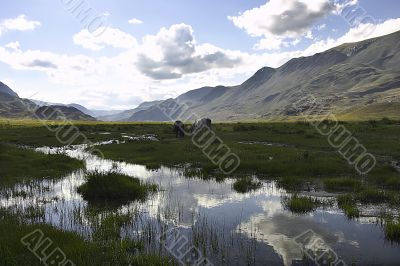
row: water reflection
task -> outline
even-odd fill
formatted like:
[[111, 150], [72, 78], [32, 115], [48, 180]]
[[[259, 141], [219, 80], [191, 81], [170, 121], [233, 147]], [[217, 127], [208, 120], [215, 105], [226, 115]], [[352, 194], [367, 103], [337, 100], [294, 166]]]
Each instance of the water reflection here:
[[[365, 219], [361, 221], [350, 221], [334, 206], [306, 215], [294, 215], [282, 207], [281, 196], [287, 194], [285, 190], [278, 188], [274, 182], [264, 182], [262, 188], [254, 192], [243, 194], [235, 192], [232, 188], [232, 179], [222, 183], [211, 180], [203, 180], [199, 178], [185, 178], [183, 170], [163, 167], [152, 171], [143, 166], [103, 159], [85, 152], [85, 144], [63, 148], [40, 148], [36, 151], [47, 153], [65, 152], [68, 156], [84, 160], [86, 165], [86, 171], [107, 171], [115, 167], [122, 173], [158, 184], [161, 190], [144, 203], [134, 202], [121, 208], [120, 211], [126, 213], [138, 213], [130, 225], [124, 229], [125, 234], [140, 237], [151, 226], [153, 242], [147, 244], [149, 250], [156, 249], [157, 244], [155, 240], [165, 226], [176, 226], [192, 240], [201, 238], [207, 257], [217, 265], [241, 265], [245, 264], [260, 265], [289, 265], [294, 261], [303, 259], [303, 253], [300, 247], [292, 239], [310, 228], [317, 233], [348, 265], [355, 263], [361, 265], [377, 264], [382, 265], [396, 265], [400, 260], [400, 249], [398, 245], [390, 245], [385, 242], [382, 228], [374, 223], [377, 219]], [[84, 182], [84, 170], [79, 170], [58, 181], [44, 181], [21, 185], [1, 193], [0, 205], [25, 211], [30, 206], [40, 206], [44, 211], [33, 216], [32, 220], [45, 222], [64, 229], [75, 231], [89, 238], [94, 226], [89, 207], [75, 189]]]

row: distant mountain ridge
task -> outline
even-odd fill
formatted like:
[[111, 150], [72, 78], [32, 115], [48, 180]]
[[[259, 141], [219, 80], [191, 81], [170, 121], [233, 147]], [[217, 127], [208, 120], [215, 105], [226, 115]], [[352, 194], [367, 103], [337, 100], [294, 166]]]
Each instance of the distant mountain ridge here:
[[[59, 120], [73, 120], [96, 121], [96, 119], [91, 116], [86, 114], [78, 109], [72, 106], [58, 105], [49, 105], [46, 103], [24, 99], [20, 98], [13, 90], [6, 85], [0, 81], [0, 117], [5, 118], [32, 119]], [[85, 107], [79, 106], [83, 109]]]
[[[252, 120], [274, 118], [286, 118], [299, 115], [293, 105], [302, 98], [311, 94], [317, 98], [323, 100], [325, 105], [320, 112], [325, 113], [344, 114], [348, 112], [354, 112], [354, 108], [363, 108], [374, 105], [385, 106], [385, 103], [391, 103], [400, 102], [400, 31], [388, 35], [355, 43], [348, 43], [308, 57], [293, 58], [279, 68], [263, 67], [241, 85], [229, 87], [220, 86], [214, 87], [205, 87], [187, 92], [174, 99], [170, 99], [157, 104], [166, 106], [172, 101], [189, 107], [171, 119], [193, 113], [200, 117], [209, 117], [218, 121]], [[162, 110], [155, 105], [145, 110], [136, 113], [128, 120], [133, 121], [169, 121], [171, 117], [166, 117]], [[400, 109], [397, 116], [400, 117]]]
[[112, 114], [100, 116], [99, 115], [98, 119], [104, 121], [129, 121], [130, 118], [136, 113], [147, 109], [157, 104], [163, 102], [161, 101], [152, 101], [150, 102], [144, 102], [137, 107], [133, 109], [123, 111]]
[[96, 119], [82, 112], [76, 108], [71, 106], [57, 105], [52, 105], [50, 106], [44, 106], [40, 107], [35, 110], [34, 117], [37, 118], [47, 120], [65, 120], [86, 121], [96, 121]]

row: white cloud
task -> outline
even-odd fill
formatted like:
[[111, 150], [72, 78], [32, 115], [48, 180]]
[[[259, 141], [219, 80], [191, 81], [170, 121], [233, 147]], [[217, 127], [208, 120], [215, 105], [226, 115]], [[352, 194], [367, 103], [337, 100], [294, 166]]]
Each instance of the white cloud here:
[[345, 9], [353, 7], [359, 4], [358, 0], [335, 0], [334, 3], [335, 10], [333, 11], [337, 14], [340, 15]]
[[390, 19], [378, 24], [360, 24], [356, 27], [352, 28], [346, 33], [342, 36], [336, 39], [330, 38], [323, 40], [315, 42], [305, 50], [303, 52], [302, 56], [306, 56], [310, 55], [327, 50], [345, 43], [349, 43], [358, 42], [363, 40], [377, 37], [389, 34], [400, 30], [400, 18], [396, 19]]
[[277, 38], [271, 37], [269, 38], [264, 38], [259, 41], [254, 47], [254, 49], [259, 50], [277, 50], [281, 48], [284, 43], [282, 38]]
[[[92, 108], [113, 108], [121, 109], [134, 107], [138, 102], [176, 96], [186, 91], [204, 86], [227, 85], [237, 85], [263, 66], [278, 67], [294, 57], [307, 56], [323, 51], [346, 42], [352, 42], [391, 33], [400, 29], [400, 19], [391, 19], [376, 25], [372, 34], [362, 30], [368, 26], [362, 24], [336, 39], [330, 38], [315, 42], [306, 49], [286, 52], [274, 50], [263, 53], [248, 53], [223, 49], [207, 43], [200, 44], [196, 41], [193, 30], [189, 25], [181, 24], [175, 25], [169, 28], [162, 28], [157, 34], [147, 36], [138, 43], [132, 41], [130, 45], [123, 45], [117, 55], [88, 56], [80, 54], [74, 55], [61, 54], [37, 50], [25, 50], [20, 47], [18, 42], [10, 43], [0, 48], [0, 61], [17, 70], [42, 72], [47, 75], [47, 79], [42, 84], [26, 85], [18, 83], [19, 92], [22, 97], [31, 95], [35, 93], [35, 88], [40, 88], [40, 93], [46, 95], [46, 100], [54, 102], [78, 102]], [[115, 47], [115, 43], [110, 41], [112, 35], [107, 38], [100, 36], [101, 41], [94, 41], [93, 47], [99, 46], [104, 47], [108, 46]], [[176, 75], [174, 79], [155, 79], [158, 75], [171, 76]], [[129, 35], [126, 39], [131, 40], [133, 36], [116, 29], [116, 32]], [[283, 41], [282, 46], [288, 45]]]
[[5, 45], [5, 47], [15, 51], [20, 51], [20, 43], [17, 41], [13, 42], [11, 42]]
[[98, 36], [91, 34], [86, 28], [73, 36], [73, 42], [77, 45], [79, 45], [87, 49], [98, 51], [108, 46], [116, 48], [129, 49], [133, 48], [137, 46], [137, 40], [131, 35], [118, 29], [110, 27], [105, 28], [100, 30], [104, 33]]
[[280, 49], [282, 45], [288, 46], [292, 44], [294, 40], [301, 37], [312, 38], [312, 34], [311, 29], [313, 24], [334, 10], [333, 6], [329, 2], [329, 0], [316, 0], [312, 1], [306, 0], [272, 0], [259, 7], [248, 10], [237, 16], [228, 16], [228, 19], [232, 21], [236, 27], [244, 30], [250, 35], [254, 37], [263, 37], [255, 46], [256, 49], [275, 50]]
[[259, 7], [248, 10], [237, 16], [229, 16], [228, 19], [232, 21], [234, 25], [244, 30], [252, 36], [265, 37], [273, 36], [288, 37], [298, 37], [308, 32], [314, 23], [332, 11], [332, 7], [327, 0], [316, 0], [312, 1], [306, 0], [270, 0], [269, 2]]
[[204, 72], [209, 69], [216, 68], [231, 68], [240, 63], [240, 58], [231, 56], [215, 46], [208, 45], [207, 49], [196, 43], [194, 33], [191, 26], [184, 24], [176, 24], [168, 28], [163, 28], [155, 35], [149, 35], [144, 38], [137, 60], [137, 67], [143, 74], [157, 80], [181, 78], [185, 74]]
[[400, 18], [395, 19], [390, 19], [378, 24], [372, 24], [368, 23], [364, 24], [360, 24], [356, 27], [350, 29], [345, 35], [338, 39], [338, 43], [356, 42], [359, 41], [370, 38], [373, 38], [389, 34], [400, 30]]
[[143, 21], [139, 19], [135, 18], [133, 18], [129, 20], [128, 23], [131, 24], [136, 25], [143, 24]]
[[18, 17], [14, 18], [6, 19], [2, 21], [0, 21], [0, 35], [5, 32], [10, 31], [28, 31], [33, 30], [41, 25], [40, 21], [29, 20], [26, 15], [19, 15]]

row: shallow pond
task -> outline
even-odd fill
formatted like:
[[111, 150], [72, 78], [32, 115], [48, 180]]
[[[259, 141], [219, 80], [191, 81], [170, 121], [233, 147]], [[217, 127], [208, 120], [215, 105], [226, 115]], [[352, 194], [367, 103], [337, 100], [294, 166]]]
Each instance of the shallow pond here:
[[[174, 169], [163, 167], [157, 170], [149, 170], [143, 166], [103, 159], [85, 152], [86, 145], [80, 145], [61, 148], [40, 148], [36, 151], [47, 153], [65, 153], [71, 157], [85, 160], [86, 171], [107, 171], [113, 168], [125, 174], [158, 184], [161, 189], [145, 202], [137, 202], [118, 207], [118, 212], [132, 214], [131, 222], [125, 224], [121, 232], [124, 236], [145, 240], [147, 252], [173, 255], [164, 247], [171, 243], [160, 241], [160, 237], [172, 232], [183, 235], [189, 241], [181, 250], [188, 250], [194, 243], [202, 255], [216, 265], [301, 265], [303, 259], [311, 254], [332, 250], [348, 265], [400, 265], [400, 246], [386, 242], [380, 221], [372, 215], [355, 220], [350, 220], [335, 206], [320, 208], [310, 214], [296, 215], [285, 209], [281, 203], [282, 197], [288, 195], [286, 191], [277, 187], [275, 182], [263, 182], [263, 187], [256, 191], [244, 194], [235, 192], [232, 187], [233, 180], [227, 179], [223, 182], [185, 177], [183, 169]], [[84, 182], [84, 169], [73, 173], [60, 180], [52, 181], [47, 180], [19, 186], [1, 192], [0, 201], [1, 206], [27, 213], [32, 222], [45, 222], [66, 230], [75, 231], [90, 239], [94, 227], [99, 225], [90, 210], [95, 207], [88, 205], [76, 191], [76, 188]], [[302, 237], [311, 232], [313, 241], [302, 242]], [[104, 216], [115, 210], [105, 210], [96, 216]], [[39, 207], [39, 211], [32, 211], [32, 207]], [[316, 247], [310, 247], [310, 243], [315, 243]]]

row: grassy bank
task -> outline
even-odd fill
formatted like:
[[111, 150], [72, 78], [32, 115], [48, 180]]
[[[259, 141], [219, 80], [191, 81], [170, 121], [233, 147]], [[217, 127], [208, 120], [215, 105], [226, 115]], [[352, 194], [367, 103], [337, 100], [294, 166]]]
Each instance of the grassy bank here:
[[16, 183], [38, 179], [50, 178], [50, 179], [62, 177], [73, 171], [84, 167], [83, 162], [69, 157], [65, 155], [61, 154], [47, 155], [27, 149], [17, 147], [12, 145], [0, 144], [0, 185], [12, 185]]
[[156, 256], [142, 255], [135, 254], [131, 248], [136, 243], [126, 240], [118, 239], [111, 243], [109, 241], [107, 246], [102, 245], [100, 241], [86, 241], [75, 233], [62, 231], [48, 225], [42, 224], [25, 224], [18, 215], [12, 214], [4, 210], [0, 210], [0, 265], [14, 266], [25, 265], [44, 265], [26, 246], [21, 243], [21, 239], [36, 230], [40, 230], [43, 234], [43, 239], [33, 238], [28, 238], [33, 246], [38, 241], [43, 240], [48, 237], [52, 242], [50, 247], [45, 251], [52, 251], [58, 247], [65, 253], [67, 259], [71, 261], [76, 265], [135, 265], [139, 266], [144, 265], [171, 265], [167, 259]]

